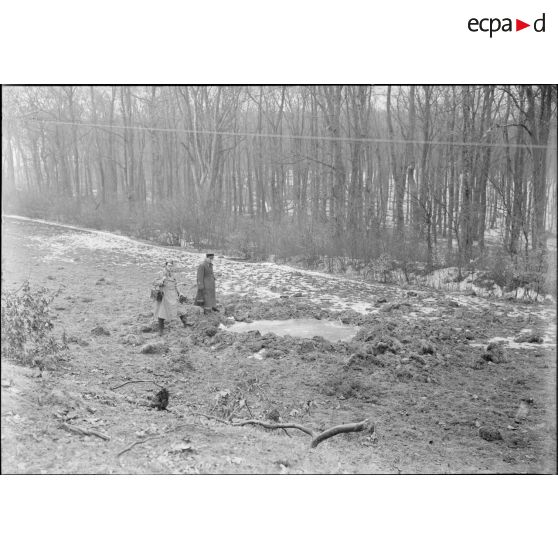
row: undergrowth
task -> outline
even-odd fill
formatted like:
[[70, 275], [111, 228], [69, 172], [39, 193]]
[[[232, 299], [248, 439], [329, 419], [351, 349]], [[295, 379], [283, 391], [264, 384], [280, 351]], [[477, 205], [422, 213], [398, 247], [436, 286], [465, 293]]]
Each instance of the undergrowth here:
[[96, 202], [92, 199], [74, 200], [53, 196], [45, 197], [22, 193], [10, 202], [9, 210], [33, 218], [37, 217], [104, 230], [111, 230], [166, 245], [192, 247], [198, 250], [220, 249], [232, 256], [255, 261], [269, 260], [332, 273], [348, 274], [383, 283], [423, 284], [434, 270], [450, 267], [458, 267], [457, 282], [475, 271], [482, 286], [496, 285], [508, 292], [521, 290], [531, 293], [533, 298], [547, 294], [556, 295], [556, 251], [532, 249], [526, 253], [512, 254], [503, 245], [493, 249], [481, 249], [476, 245], [466, 261], [460, 250], [446, 249], [441, 237], [429, 251], [425, 240], [408, 227], [402, 235], [389, 228], [382, 228], [376, 223], [361, 231], [335, 230], [332, 223], [316, 219], [297, 219], [288, 215], [278, 222], [253, 216], [206, 212], [182, 196], [172, 201], [162, 200], [145, 206], [139, 203], [120, 204]]
[[482, 271], [479, 275], [479, 280], [498, 285], [505, 291], [517, 291], [521, 289], [532, 294], [535, 299], [539, 295], [556, 294], [556, 274], [552, 273], [550, 261], [553, 255], [544, 250], [538, 249], [525, 254], [511, 254], [500, 248], [495, 253], [485, 257], [477, 264]]
[[20, 364], [33, 367], [48, 368], [53, 368], [61, 357], [66, 345], [64, 338], [59, 342], [52, 334], [53, 325], [50, 310], [50, 304], [56, 295], [43, 288], [33, 291], [27, 280], [16, 290], [1, 289], [1, 350], [2, 356], [13, 360]]

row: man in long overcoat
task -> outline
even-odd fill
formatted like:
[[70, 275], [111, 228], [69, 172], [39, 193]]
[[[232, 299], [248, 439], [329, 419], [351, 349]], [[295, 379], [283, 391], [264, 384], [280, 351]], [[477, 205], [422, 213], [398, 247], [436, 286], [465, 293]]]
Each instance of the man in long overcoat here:
[[197, 299], [203, 299], [204, 313], [208, 313], [212, 311], [218, 311], [216, 305], [215, 282], [215, 278], [213, 270], [213, 262], [214, 254], [206, 254], [205, 260], [199, 265], [197, 273], [197, 282], [198, 292]]

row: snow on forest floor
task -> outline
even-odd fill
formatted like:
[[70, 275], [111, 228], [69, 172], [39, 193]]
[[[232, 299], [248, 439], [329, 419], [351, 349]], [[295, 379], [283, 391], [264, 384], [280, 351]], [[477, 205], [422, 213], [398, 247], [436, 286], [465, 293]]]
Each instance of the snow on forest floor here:
[[[322, 308], [333, 311], [351, 310], [361, 314], [372, 314], [381, 312], [381, 305], [374, 304], [379, 298], [392, 297], [405, 297], [407, 290], [399, 286], [371, 283], [317, 271], [297, 269], [289, 266], [266, 262], [262, 263], [241, 262], [217, 256], [214, 264], [220, 295], [236, 294], [249, 296], [262, 301], [288, 296], [299, 295]], [[74, 262], [73, 257], [83, 249], [96, 253], [102, 252], [114, 254], [116, 265], [126, 266], [131, 258], [135, 264], [154, 271], [168, 259], [176, 260], [176, 266], [189, 270], [178, 274], [179, 282], [186, 293], [192, 297], [196, 291], [195, 272], [204, 255], [180, 248], [159, 246], [112, 233], [14, 216], [4, 218], [37, 223], [55, 227], [47, 235], [41, 234], [30, 235], [25, 242], [34, 245], [45, 253], [44, 261], [66, 263]], [[458, 283], [448, 283], [448, 278], [455, 274], [456, 267], [433, 272], [438, 285], [444, 285], [444, 291], [436, 291], [436, 297], [420, 295], [404, 317], [408, 321], [424, 315], [436, 320], [440, 312], [434, 305], [441, 295], [461, 306], [479, 309], [496, 308], [502, 309], [510, 307], [507, 301], [479, 296], [486, 293], [481, 289], [470, 290], [466, 295], [460, 292], [471, 287], [472, 281], [470, 277]], [[553, 307], [528, 307], [506, 312], [509, 317], [531, 316], [535, 312], [546, 325], [543, 334], [544, 342], [541, 346], [550, 348], [556, 344], [555, 312]], [[518, 348], [511, 338], [502, 338], [510, 348]], [[456, 291], [450, 291], [451, 285], [455, 286]], [[555, 302], [550, 296], [549, 303]]]
[[[3, 277], [6, 288], [17, 288], [23, 280], [60, 292], [52, 304], [57, 335], [64, 331], [70, 342], [67, 362], [55, 370], [39, 372], [10, 365], [2, 373], [2, 410], [3, 470], [14, 472], [173, 472], [178, 473], [253, 472], [339, 472], [550, 472], [555, 461], [555, 381], [556, 313], [554, 304], [484, 298], [473, 294], [373, 283], [270, 263], [248, 263], [216, 256], [217, 295], [223, 313], [206, 318], [197, 316], [195, 307], [185, 306], [192, 324], [187, 329], [172, 325], [162, 341], [160, 354], [142, 354], [144, 345], [160, 341], [151, 327], [149, 287], [167, 259], [176, 260], [180, 290], [193, 297], [196, 269], [204, 255], [179, 248], [161, 247], [119, 235], [6, 216], [3, 221]], [[217, 404], [240, 393], [250, 405], [250, 414], [263, 419], [276, 410], [284, 422], [294, 421], [320, 429], [372, 415], [378, 426], [378, 436], [343, 435], [330, 439], [311, 452], [304, 434], [229, 426], [193, 415], [216, 414]], [[317, 336], [311, 339], [228, 332], [226, 316], [238, 321], [308, 319], [339, 322], [359, 329], [354, 340], [331, 343]], [[150, 410], [140, 403], [153, 381], [168, 386], [172, 396], [168, 414]], [[62, 417], [81, 427], [94, 426], [110, 436], [110, 441], [60, 431]], [[503, 440], [489, 442], [479, 436], [480, 426], [496, 426]], [[502, 339], [504, 352], [500, 361], [486, 354], [488, 344]], [[522, 331], [540, 335], [542, 343], [515, 343]], [[514, 419], [523, 399], [531, 401], [528, 418]], [[114, 457], [134, 440], [142, 442], [122, 457]], [[137, 379], [147, 383], [133, 383], [115, 391], [115, 386]], [[106, 329], [107, 335], [92, 334], [98, 325]], [[245, 410], [237, 418], [250, 418]]]

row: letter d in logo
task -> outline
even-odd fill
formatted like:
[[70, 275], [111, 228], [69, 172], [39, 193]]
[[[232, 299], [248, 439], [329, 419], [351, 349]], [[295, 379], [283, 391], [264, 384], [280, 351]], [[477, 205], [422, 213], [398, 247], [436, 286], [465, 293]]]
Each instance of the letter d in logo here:
[[535, 20], [533, 27], [536, 32], [545, 32], [545, 13], [543, 13], [541, 18]]

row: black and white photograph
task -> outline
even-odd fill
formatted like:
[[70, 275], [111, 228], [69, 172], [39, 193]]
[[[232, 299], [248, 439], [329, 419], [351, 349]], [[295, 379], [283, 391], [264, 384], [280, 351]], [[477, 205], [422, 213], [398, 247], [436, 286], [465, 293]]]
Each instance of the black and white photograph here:
[[2, 89], [2, 418], [2, 473], [13, 475], [303, 475], [318, 474], [399, 475], [554, 474], [556, 470], [556, 356], [557, 86], [474, 84], [452, 85], [397, 84], [259, 85], [5, 85]]
[[2, 4], [0, 80], [2, 113], [0, 550], [9, 558], [190, 557], [448, 558], [548, 556], [552, 550], [557, 495], [556, 286], [558, 66], [553, 62], [558, 46], [554, 3], [511, 0], [426, 1], [312, 0], [113, 1], [21, 0]]

